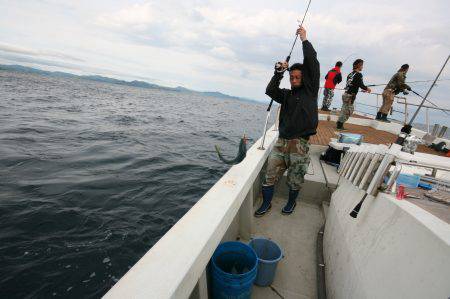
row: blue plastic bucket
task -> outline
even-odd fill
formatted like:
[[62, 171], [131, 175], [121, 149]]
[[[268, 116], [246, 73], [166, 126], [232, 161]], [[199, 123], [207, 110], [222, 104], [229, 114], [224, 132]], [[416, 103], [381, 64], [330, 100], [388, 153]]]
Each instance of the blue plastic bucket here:
[[238, 299], [251, 298], [252, 285], [256, 277], [258, 264], [256, 254], [252, 248], [248, 245], [240, 242], [226, 242], [219, 245], [212, 256], [211, 263], [212, 292], [213, 298], [226, 299]]
[[278, 262], [283, 258], [282, 250], [278, 244], [273, 241], [263, 238], [255, 238], [248, 243], [253, 249], [255, 251], [258, 258], [258, 269], [255, 284], [259, 286], [269, 286], [273, 282], [275, 275]]

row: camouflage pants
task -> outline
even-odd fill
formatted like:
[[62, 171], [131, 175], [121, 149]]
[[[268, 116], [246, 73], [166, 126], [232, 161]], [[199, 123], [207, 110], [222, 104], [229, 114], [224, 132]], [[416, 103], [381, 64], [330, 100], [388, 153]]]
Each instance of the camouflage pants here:
[[389, 114], [391, 108], [394, 101], [394, 92], [390, 89], [385, 89], [382, 94], [383, 102], [382, 106], [380, 108], [379, 112], [383, 113], [384, 114]]
[[344, 124], [353, 113], [354, 109], [353, 98], [354, 96], [350, 94], [344, 93], [342, 96], [342, 100], [343, 104], [341, 109], [340, 114], [338, 121]]
[[322, 107], [324, 107], [328, 109], [331, 105], [332, 99], [334, 95], [334, 90], [330, 88], [324, 88], [324, 96], [323, 100]]
[[304, 181], [304, 176], [306, 173], [310, 162], [309, 151], [309, 142], [304, 138], [287, 140], [279, 137], [272, 151], [269, 156], [264, 185], [271, 186], [275, 184], [284, 173], [286, 169], [288, 170], [287, 175], [287, 185], [293, 190], [300, 190], [301, 185]]

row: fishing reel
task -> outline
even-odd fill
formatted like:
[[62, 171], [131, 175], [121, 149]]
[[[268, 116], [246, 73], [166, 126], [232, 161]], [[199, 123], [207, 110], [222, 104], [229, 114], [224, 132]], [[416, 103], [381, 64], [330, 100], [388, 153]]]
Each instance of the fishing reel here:
[[407, 85], [406, 89], [403, 90], [403, 94], [406, 95], [408, 95], [411, 90], [412, 92], [412, 89], [408, 86]]
[[277, 62], [275, 65], [275, 71], [278, 73], [283, 73], [289, 68], [283, 67], [283, 63], [281, 62]]

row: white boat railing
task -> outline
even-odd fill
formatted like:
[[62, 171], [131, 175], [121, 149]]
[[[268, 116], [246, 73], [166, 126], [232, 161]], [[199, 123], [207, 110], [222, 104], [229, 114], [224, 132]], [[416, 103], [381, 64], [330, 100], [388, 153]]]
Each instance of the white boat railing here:
[[359, 146], [351, 146], [345, 155], [342, 159], [338, 172], [340, 176], [347, 179], [360, 189], [366, 190], [369, 194], [374, 191], [375, 185], [370, 183], [374, 181], [376, 173], [388, 149], [385, 145], [381, 145], [364, 144]]
[[256, 149], [262, 140], [258, 140], [248, 151], [246, 158], [239, 164], [233, 166], [136, 264], [122, 277], [103, 298], [189, 298], [195, 289], [195, 298], [207, 298], [206, 267], [214, 251], [227, 233], [232, 223], [238, 222], [238, 233], [243, 238], [249, 238], [252, 230], [254, 185], [259, 188], [259, 180], [257, 179], [278, 136], [278, 132], [271, 128], [266, 132], [265, 150]]
[[[396, 135], [398, 135], [401, 130], [403, 125], [399, 123], [392, 123], [394, 122], [389, 123], [381, 122], [377, 120], [373, 119], [360, 118], [354, 117], [350, 117], [347, 122], [353, 124], [357, 125], [370, 127], [380, 131], [384, 131]], [[340, 117], [333, 112], [331, 115], [325, 114], [319, 114], [319, 120], [336, 121]], [[412, 135], [416, 136], [420, 138], [424, 138], [427, 132], [414, 128], [412, 128]], [[443, 137], [435, 136], [433, 143], [445, 142], [446, 144], [450, 144], [450, 140]]]
[[[406, 124], [408, 121], [409, 114], [408, 107], [417, 107], [421, 106], [420, 104], [409, 102], [407, 98], [403, 96], [395, 95], [394, 98], [399, 105], [403, 105], [403, 110], [396, 110], [394, 106], [391, 107], [390, 116], [395, 112], [403, 115], [404, 120], [399, 120]], [[450, 108], [440, 107], [429, 101], [434, 106], [426, 105], [422, 105], [425, 110], [425, 116], [427, 131], [430, 125], [429, 122], [429, 109], [442, 112], [448, 115], [448, 112], [450, 112]], [[365, 95], [375, 97], [376, 104], [367, 104], [357, 100], [354, 106], [360, 105], [373, 108], [375, 108], [377, 112], [381, 106], [382, 101], [380, 101], [380, 97], [382, 100], [382, 94], [374, 92], [369, 93], [365, 93]], [[359, 112], [366, 116], [373, 116], [375, 115], [370, 113], [366, 110], [362, 111], [357, 109], [357, 107], [355, 107], [355, 112]], [[335, 89], [341, 92], [345, 92], [345, 89], [336, 87]], [[319, 95], [322, 93], [323, 87], [320, 87]]]
[[365, 190], [367, 194], [376, 196], [385, 176], [391, 168], [394, 163], [408, 165], [429, 169], [435, 177], [438, 170], [448, 172], [450, 172], [450, 159], [445, 157], [421, 153], [412, 154], [401, 151], [401, 146], [393, 143], [390, 148], [383, 145], [364, 144], [359, 146], [355, 145], [350, 145], [340, 164], [338, 171], [340, 177], [345, 178], [360, 189]]

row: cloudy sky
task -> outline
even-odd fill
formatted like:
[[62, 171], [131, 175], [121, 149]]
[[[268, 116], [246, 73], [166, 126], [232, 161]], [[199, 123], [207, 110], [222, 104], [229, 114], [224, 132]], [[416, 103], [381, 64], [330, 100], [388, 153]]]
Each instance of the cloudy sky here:
[[[0, 63], [27, 65], [49, 70], [61, 70], [79, 74], [97, 74], [130, 80], [137, 79], [169, 86], [183, 86], [198, 90], [210, 90], [265, 101], [264, 89], [271, 75], [274, 62], [285, 57], [292, 43], [297, 23], [306, 8], [307, 0], [297, 1], [286, 0], [276, 1], [253, 0], [239, 1], [219, 0], [149, 1], [113, 0], [79, 1], [35, 0], [0, 0]], [[357, 57], [366, 60], [364, 72], [366, 84], [386, 82], [402, 63], [409, 63], [411, 67], [408, 80], [433, 79], [450, 51], [450, 2], [446, 0], [419, 0], [377, 1], [343, 0], [337, 1], [313, 0], [305, 24], [309, 39], [317, 50], [323, 75], [338, 59], [342, 60], [351, 55], [344, 67], [345, 74], [349, 71], [351, 62]], [[442, 81], [429, 97], [441, 107], [449, 107], [450, 81]], [[374, 97], [361, 96], [359, 101], [374, 104]], [[291, 61], [303, 59], [298, 46]], [[423, 94], [430, 83], [414, 85]], [[447, 123], [449, 118], [438, 112], [436, 117]], [[450, 78], [450, 66], [443, 73], [442, 78]], [[410, 100], [416, 102], [420, 99], [411, 96]]]

